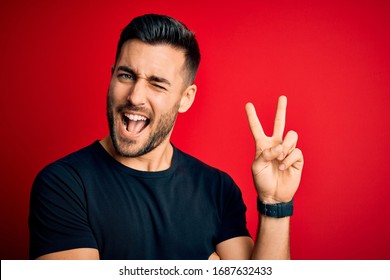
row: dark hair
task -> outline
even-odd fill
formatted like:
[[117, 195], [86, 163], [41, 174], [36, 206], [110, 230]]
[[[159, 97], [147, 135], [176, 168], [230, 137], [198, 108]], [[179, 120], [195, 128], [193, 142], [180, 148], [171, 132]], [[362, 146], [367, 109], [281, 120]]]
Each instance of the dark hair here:
[[188, 80], [191, 84], [195, 79], [196, 73], [198, 69], [200, 61], [200, 50], [194, 33], [187, 28], [184, 24], [168, 16], [153, 14], [147, 14], [135, 18], [122, 30], [118, 44], [116, 54], [116, 61], [117, 61], [124, 43], [129, 40], [133, 39], [137, 39], [152, 45], [157, 44], [167, 44], [183, 50], [185, 54], [185, 61], [189, 76], [188, 75]]

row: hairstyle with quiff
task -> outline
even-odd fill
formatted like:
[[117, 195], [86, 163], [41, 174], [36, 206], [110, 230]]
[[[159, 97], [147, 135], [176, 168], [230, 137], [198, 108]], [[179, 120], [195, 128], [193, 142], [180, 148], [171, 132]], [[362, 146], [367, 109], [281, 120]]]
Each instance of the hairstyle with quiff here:
[[185, 55], [185, 67], [187, 68], [188, 76], [187, 81], [191, 84], [194, 82], [200, 62], [200, 50], [194, 33], [190, 30], [181, 22], [171, 17], [164, 15], [150, 14], [146, 14], [135, 18], [125, 27], [121, 33], [117, 48], [115, 61], [117, 61], [119, 57], [123, 44], [128, 40], [137, 39], [143, 42], [151, 45], [162, 44], [167, 44], [175, 48], [183, 50]]

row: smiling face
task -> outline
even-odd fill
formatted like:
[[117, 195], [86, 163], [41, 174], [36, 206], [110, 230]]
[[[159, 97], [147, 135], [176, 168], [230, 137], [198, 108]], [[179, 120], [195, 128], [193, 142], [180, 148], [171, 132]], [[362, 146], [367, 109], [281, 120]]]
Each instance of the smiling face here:
[[152, 45], [144, 43], [138, 40], [130, 40], [124, 44], [114, 67], [110, 84], [107, 100], [107, 115], [109, 124], [111, 140], [117, 154], [123, 157], [138, 157], [148, 153], [162, 144], [169, 144], [169, 140], [178, 112], [184, 112], [191, 106], [196, 90], [194, 85], [187, 86], [185, 82], [187, 75], [184, 65], [185, 58], [184, 52], [165, 44]]

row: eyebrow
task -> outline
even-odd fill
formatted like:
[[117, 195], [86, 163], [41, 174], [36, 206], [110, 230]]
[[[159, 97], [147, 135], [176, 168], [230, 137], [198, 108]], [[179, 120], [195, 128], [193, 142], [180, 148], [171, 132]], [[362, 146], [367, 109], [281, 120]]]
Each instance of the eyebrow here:
[[119, 66], [118, 69], [118, 71], [122, 71], [130, 73], [137, 76], [137, 73], [133, 70], [130, 68], [126, 66]]
[[[147, 77], [148, 82], [149, 81], [150, 81], [154, 82], [168, 84], [166, 85], [171, 86], [171, 83], [166, 79], [165, 78], [154, 75]], [[118, 66], [118, 71], [123, 71], [127, 72], [136, 76], [138, 76], [138, 73], [137, 73], [129, 67], [127, 66]]]
[[153, 82], [168, 84], [166, 85], [171, 86], [171, 84], [167, 79], [153, 75], [147, 79], [150, 81], [155, 81]]

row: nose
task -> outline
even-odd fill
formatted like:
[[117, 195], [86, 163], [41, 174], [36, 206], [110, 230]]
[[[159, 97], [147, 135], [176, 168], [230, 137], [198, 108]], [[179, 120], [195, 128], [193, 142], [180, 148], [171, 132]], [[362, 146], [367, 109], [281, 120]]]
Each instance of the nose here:
[[127, 98], [130, 103], [135, 106], [141, 106], [145, 104], [146, 100], [146, 90], [147, 90], [144, 84], [142, 83], [144, 83], [141, 78], [133, 84], [129, 91], [128, 96]]

